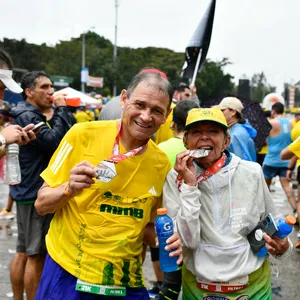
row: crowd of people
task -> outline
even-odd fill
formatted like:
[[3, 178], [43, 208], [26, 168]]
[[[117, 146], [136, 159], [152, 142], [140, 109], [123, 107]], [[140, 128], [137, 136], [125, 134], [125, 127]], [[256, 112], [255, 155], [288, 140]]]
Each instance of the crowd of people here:
[[[22, 95], [24, 100], [8, 113], [0, 110], [0, 169], [4, 164], [6, 144], [17, 143], [19, 147], [19, 158], [22, 181], [10, 186], [7, 206], [0, 212], [0, 217], [11, 215], [12, 203], [16, 204], [18, 232], [16, 251], [10, 270], [10, 276], [14, 300], [22, 300], [24, 291], [28, 300], [67, 299], [108, 299], [143, 300], [154, 294], [157, 299], [178, 299], [180, 291], [184, 300], [207, 299], [272, 299], [269, 256], [282, 260], [292, 252], [294, 246], [289, 238], [281, 239], [263, 234], [268, 254], [260, 258], [252, 249], [247, 237], [264, 217], [271, 213], [275, 220], [282, 216], [276, 210], [269, 188], [274, 177], [278, 176], [295, 216], [300, 213], [300, 204], [296, 200], [290, 184], [292, 171], [300, 154], [300, 122], [293, 124], [283, 116], [284, 107], [280, 102], [273, 105], [270, 120], [272, 128], [267, 139], [268, 151], [263, 160], [256, 152], [254, 139], [258, 133], [244, 116], [242, 103], [237, 97], [226, 97], [216, 107], [201, 108], [195, 87], [181, 83], [173, 88], [165, 73], [155, 68], [145, 68], [135, 75], [127, 89], [123, 89], [120, 95], [110, 100], [100, 112], [92, 114], [81, 106], [75, 114], [67, 107], [64, 94], [55, 93], [49, 76], [44, 71], [33, 71], [25, 74], [19, 87], [12, 78], [12, 63], [8, 54], [0, 50], [0, 99], [5, 88]], [[177, 258], [178, 271], [164, 274], [160, 269], [154, 222], [159, 207], [166, 207], [174, 222], [176, 230], [168, 240], [166, 248]], [[147, 247], [149, 247], [157, 281], [152, 289], [146, 290], [143, 274], [143, 262]], [[38, 131], [31, 130], [38, 122], [44, 122]], [[195, 150], [205, 154], [195, 155]], [[256, 162], [259, 157], [262, 165]]]

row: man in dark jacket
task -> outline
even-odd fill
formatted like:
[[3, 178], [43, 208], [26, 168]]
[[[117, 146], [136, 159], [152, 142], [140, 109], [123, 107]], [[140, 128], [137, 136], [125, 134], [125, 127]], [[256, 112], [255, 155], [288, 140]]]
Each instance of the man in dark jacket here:
[[[30, 123], [36, 124], [40, 122], [46, 122], [42, 126], [37, 136], [36, 140], [29, 144], [20, 147], [19, 157], [21, 170], [21, 183], [10, 187], [10, 195], [17, 205], [17, 217], [18, 229], [17, 252], [11, 266], [11, 278], [14, 295], [14, 299], [23, 299], [23, 294], [24, 286], [27, 295], [27, 299], [34, 299], [35, 295], [43, 268], [46, 250], [45, 243], [45, 236], [48, 230], [52, 215], [47, 215], [42, 217], [38, 215], [34, 207], [34, 203], [39, 189], [43, 183], [40, 173], [46, 168], [52, 155], [55, 151], [64, 135], [69, 130], [72, 125], [69, 120], [68, 114], [68, 110], [64, 96], [60, 94], [53, 96], [54, 91], [51, 80], [46, 73], [39, 71], [34, 71], [26, 74], [23, 78], [21, 84], [23, 91], [23, 96], [26, 102], [20, 102], [16, 108], [12, 110], [13, 120], [13, 124], [17, 124], [23, 127]], [[50, 125], [47, 121], [44, 115], [51, 108], [53, 104], [56, 106]]]

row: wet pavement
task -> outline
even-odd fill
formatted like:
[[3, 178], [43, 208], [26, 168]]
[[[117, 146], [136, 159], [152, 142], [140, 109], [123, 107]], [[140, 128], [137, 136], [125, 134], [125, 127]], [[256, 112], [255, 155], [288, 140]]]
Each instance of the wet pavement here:
[[[294, 250], [292, 255], [288, 258], [284, 260], [276, 260], [276, 266], [279, 272], [278, 278], [275, 273], [272, 275], [273, 299], [278, 300], [282, 299], [291, 300], [300, 299], [299, 275], [300, 275], [300, 254]], [[15, 219], [11, 221], [4, 221], [0, 220], [0, 224], [1, 228], [0, 233], [0, 300], [8, 299], [12, 299], [11, 289], [9, 275], [9, 268], [15, 252], [16, 239], [17, 233], [16, 221]], [[277, 179], [275, 182], [272, 186], [272, 196], [277, 207], [284, 215], [293, 213]], [[155, 279], [155, 277], [150, 258], [150, 254], [148, 251], [144, 266], [144, 273], [147, 287], [151, 287]], [[8, 187], [0, 181], [0, 208], [2, 209], [6, 203]], [[295, 243], [297, 239], [295, 230], [290, 236], [293, 242]]]

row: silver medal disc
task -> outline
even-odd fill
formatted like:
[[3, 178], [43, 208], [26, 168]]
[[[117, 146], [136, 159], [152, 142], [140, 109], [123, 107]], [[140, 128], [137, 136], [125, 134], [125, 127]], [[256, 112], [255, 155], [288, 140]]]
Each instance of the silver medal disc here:
[[102, 182], [104, 182], [106, 183], [110, 181], [116, 176], [116, 172], [115, 165], [114, 163], [103, 160], [97, 167], [97, 175], [96, 179]]
[[190, 150], [189, 156], [195, 158], [199, 158], [208, 156], [208, 155], [210, 151], [209, 149], [193, 149], [195, 150]]

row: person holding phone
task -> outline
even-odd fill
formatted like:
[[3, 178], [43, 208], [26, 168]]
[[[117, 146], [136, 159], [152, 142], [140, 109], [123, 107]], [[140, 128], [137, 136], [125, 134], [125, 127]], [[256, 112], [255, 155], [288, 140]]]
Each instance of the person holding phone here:
[[[177, 155], [174, 169], [169, 170], [163, 191], [164, 206], [168, 209], [168, 213], [174, 220], [183, 245], [183, 253], [182, 288], [184, 300], [192, 300], [208, 298], [236, 299], [240, 297], [244, 299], [272, 299], [270, 268], [267, 257], [262, 258], [255, 255], [251, 249], [247, 237], [264, 215], [271, 213], [275, 219], [279, 217], [264, 179], [263, 173], [259, 164], [243, 160], [227, 150], [230, 140], [227, 123], [224, 115], [219, 108], [197, 109], [189, 110], [183, 139], [187, 150]], [[292, 245], [288, 238], [282, 239], [272, 238], [264, 234], [267, 249], [272, 257], [286, 256], [292, 251]], [[191, 157], [190, 150], [203, 149], [208, 150], [208, 155], [197, 158]]]
[[[17, 209], [18, 236], [15, 256], [11, 265], [11, 278], [13, 291], [15, 299], [22, 299], [24, 287], [27, 295], [27, 299], [34, 299], [37, 287], [39, 283], [43, 267], [46, 252], [45, 239], [48, 230], [52, 215], [40, 217], [36, 211], [34, 204], [37, 197], [37, 193], [43, 182], [40, 174], [47, 166], [52, 155], [55, 151], [63, 137], [72, 125], [69, 121], [68, 112], [64, 95], [60, 94], [53, 96], [54, 90], [49, 76], [44, 71], [33, 71], [24, 75], [21, 81], [21, 86], [23, 90], [22, 94], [25, 101], [19, 103], [11, 112], [13, 119], [12, 123], [22, 127], [31, 123], [39, 127], [35, 140], [28, 144], [20, 147], [20, 151], [19, 158], [22, 178], [21, 183], [10, 187], [10, 195], [16, 203]], [[54, 112], [51, 120], [51, 124], [46, 124], [47, 120], [45, 115], [51, 110], [53, 104], [55, 105]]]

